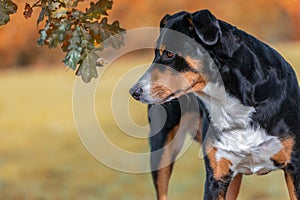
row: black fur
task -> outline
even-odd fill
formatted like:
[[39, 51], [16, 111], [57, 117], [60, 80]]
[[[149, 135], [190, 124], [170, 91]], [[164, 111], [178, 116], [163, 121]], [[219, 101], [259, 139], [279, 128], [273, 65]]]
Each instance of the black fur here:
[[[281, 139], [289, 137], [294, 138], [295, 143], [290, 162], [284, 169], [292, 175], [296, 195], [299, 200], [300, 198], [300, 99], [299, 88], [295, 73], [289, 63], [274, 49], [250, 35], [239, 29], [223, 21], [216, 19], [208, 10], [204, 10], [193, 13], [181, 12], [172, 16], [168, 15], [161, 21], [161, 27], [178, 31], [196, 40], [209, 54], [218, 68], [223, 80], [226, 92], [240, 100], [240, 102], [246, 106], [254, 107], [256, 111], [252, 117], [252, 125], [266, 129], [267, 134], [275, 136]], [[167, 123], [161, 133], [151, 137], [150, 142], [152, 149], [160, 148], [165, 139], [165, 133], [180, 121], [180, 113], [176, 100], [163, 105], [168, 114], [168, 118]], [[206, 158], [206, 168], [207, 176], [204, 199], [217, 199], [220, 192], [226, 192], [230, 179], [224, 182], [215, 181], [212, 175], [212, 171]], [[210, 119], [205, 117], [204, 133], [206, 133], [207, 123]], [[161, 62], [161, 60], [155, 60], [155, 62]]]

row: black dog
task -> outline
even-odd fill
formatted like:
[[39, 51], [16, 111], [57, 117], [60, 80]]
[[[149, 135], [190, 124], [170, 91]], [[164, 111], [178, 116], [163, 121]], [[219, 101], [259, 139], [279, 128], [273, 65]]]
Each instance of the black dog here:
[[[166, 15], [161, 22], [162, 31], [158, 40], [153, 63], [140, 80], [131, 88], [130, 92], [134, 98], [148, 104], [161, 104], [193, 91], [204, 104], [209, 114], [207, 118], [211, 125], [202, 132], [203, 143], [202, 147], [205, 154], [206, 178], [204, 199], [224, 199], [230, 182], [238, 174], [257, 174], [262, 175], [277, 169], [284, 170], [287, 185], [291, 199], [300, 199], [300, 95], [296, 76], [291, 66], [275, 50], [248, 34], [227, 23], [217, 19], [206, 9], [195, 13], [181, 12], [172, 16]], [[177, 36], [174, 41], [175, 33], [167, 30], [172, 30], [193, 39], [186, 39], [182, 36]]]

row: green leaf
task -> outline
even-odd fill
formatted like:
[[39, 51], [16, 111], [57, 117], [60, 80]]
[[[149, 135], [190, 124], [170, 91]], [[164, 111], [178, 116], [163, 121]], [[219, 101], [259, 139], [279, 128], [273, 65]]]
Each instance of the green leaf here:
[[44, 30], [40, 30], [40, 37], [38, 41], [38, 44], [41, 46], [46, 45], [50, 48], [53, 48], [57, 47], [58, 44], [63, 43], [66, 38], [67, 38], [68, 32], [71, 28], [71, 25], [69, 21], [68, 20], [62, 19], [63, 20], [58, 20], [54, 21], [54, 19], [52, 24], [48, 23], [50, 21], [47, 21], [47, 24]]
[[57, 9], [53, 12], [52, 13], [52, 18], [57, 18], [55, 19], [63, 18], [67, 17], [67, 11], [69, 10], [65, 9], [67, 8], [61, 7]]
[[124, 45], [124, 36], [125, 30], [119, 27], [119, 22], [117, 21], [113, 22], [112, 26], [107, 23], [107, 18], [103, 18], [101, 22], [100, 23], [100, 31], [101, 37], [103, 40], [103, 46], [106, 47], [112, 46], [114, 49], [118, 49], [121, 48], [122, 45]]
[[43, 29], [39, 31], [40, 35], [40, 36], [37, 42], [39, 46], [43, 46], [45, 43], [46, 37], [47, 39], [47, 34], [45, 29]]
[[82, 49], [81, 45], [82, 37], [80, 29], [74, 29], [72, 33], [71, 32], [71, 37], [67, 42], [66, 40], [66, 44], [63, 45], [63, 51], [76, 50], [80, 52], [82, 52], [83, 49]]
[[44, 20], [44, 18], [46, 10], [45, 6], [44, 8], [43, 6], [42, 9], [38, 17], [37, 24], [38, 26], [39, 24], [40, 23]]
[[108, 15], [107, 10], [111, 10], [112, 9], [113, 1], [111, 0], [98, 0], [96, 3], [92, 2], [90, 4], [90, 8], [86, 9], [86, 11], [84, 19], [87, 20], [100, 19], [101, 15], [105, 15], [106, 16]]
[[81, 76], [82, 80], [86, 83], [90, 82], [92, 78], [97, 78], [98, 76], [98, 74], [96, 68], [97, 61], [99, 57], [94, 51], [92, 51], [84, 58], [82, 63], [79, 67], [76, 73], [76, 75]]
[[83, 13], [82, 12], [77, 10], [73, 10], [71, 14], [71, 15], [75, 20], [79, 20], [83, 17]]
[[0, 26], [7, 24], [10, 20], [10, 16], [9, 15], [16, 13], [16, 12], [18, 8], [16, 4], [10, 0], [0, 0]]
[[27, 5], [28, 16], [30, 16], [32, 12], [32, 8], [41, 7], [41, 10], [37, 20], [37, 26], [41, 22], [45, 20], [45, 28], [39, 31], [40, 35], [37, 43], [41, 46], [45, 45], [50, 48], [54, 48], [60, 45], [62, 50], [66, 53], [65, 58], [63, 60], [64, 65], [76, 71], [76, 75], [81, 76], [84, 82], [90, 82], [91, 79], [98, 77], [96, 65], [102, 66], [105, 64], [103, 59], [96, 60], [100, 57], [94, 52], [101, 51], [106, 47], [112, 47], [118, 50], [124, 43], [124, 36], [125, 30], [121, 28], [118, 21], [108, 24], [108, 20], [106, 17], [102, 18], [102, 16], [106, 16], [108, 15], [107, 11], [112, 9], [113, 0], [95, 0], [95, 3], [90, 3], [90, 7], [84, 11], [80, 11], [77, 7], [78, 2], [85, 0], [36, 0], [37, 2], [31, 6]]
[[81, 53], [75, 50], [71, 50], [71, 52], [70, 50], [66, 56], [63, 61], [66, 67], [67, 66], [71, 68], [71, 69], [76, 70], [78, 63], [81, 57]]

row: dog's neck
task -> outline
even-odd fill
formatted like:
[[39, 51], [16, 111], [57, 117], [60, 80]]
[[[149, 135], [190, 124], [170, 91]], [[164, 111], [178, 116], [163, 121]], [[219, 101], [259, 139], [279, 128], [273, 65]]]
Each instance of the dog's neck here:
[[204, 90], [200, 92], [195, 92], [204, 103], [209, 112], [210, 117], [212, 125], [218, 130], [222, 132], [231, 129], [242, 129], [249, 128], [252, 114], [255, 112], [255, 108], [243, 105], [238, 99], [227, 94], [223, 85], [219, 83], [208, 83]]

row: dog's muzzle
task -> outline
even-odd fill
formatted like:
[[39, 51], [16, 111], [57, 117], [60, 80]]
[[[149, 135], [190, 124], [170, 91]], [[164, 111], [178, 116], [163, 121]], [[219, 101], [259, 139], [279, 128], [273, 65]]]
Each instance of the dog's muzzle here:
[[140, 100], [143, 93], [143, 89], [140, 87], [135, 86], [131, 88], [129, 92], [130, 94], [134, 99], [138, 101]]

